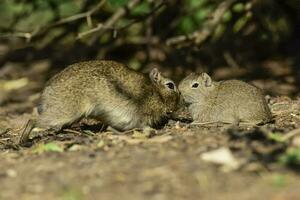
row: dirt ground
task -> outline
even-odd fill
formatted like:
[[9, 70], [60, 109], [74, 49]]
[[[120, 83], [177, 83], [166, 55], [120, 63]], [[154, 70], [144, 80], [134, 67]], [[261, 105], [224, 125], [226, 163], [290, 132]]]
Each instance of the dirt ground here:
[[[70, 200], [93, 199], [122, 199], [126, 200], [143, 199], [208, 199], [219, 200], [249, 199], [296, 200], [300, 198], [299, 154], [290, 152], [300, 147], [300, 100], [284, 96], [276, 97], [267, 97], [274, 116], [274, 122], [263, 126], [255, 127], [239, 127], [232, 125], [201, 126], [172, 120], [161, 130], [146, 130], [142, 133], [138, 130], [122, 134], [102, 130], [101, 125], [91, 120], [84, 120], [70, 129], [66, 129], [57, 134], [50, 132], [36, 132], [26, 147], [18, 145], [21, 130], [28, 119], [35, 116], [41, 84], [27, 84], [26, 79], [15, 79], [13, 92], [2, 88], [0, 114], [0, 199], [62, 199]], [[42, 70], [37, 69], [37, 74]]]

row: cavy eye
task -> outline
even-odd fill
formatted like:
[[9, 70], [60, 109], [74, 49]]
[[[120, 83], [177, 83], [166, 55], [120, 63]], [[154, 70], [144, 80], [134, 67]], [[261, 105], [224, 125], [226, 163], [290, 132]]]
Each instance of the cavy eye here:
[[194, 83], [192, 86], [192, 88], [198, 88], [199, 84], [200, 83]]
[[169, 82], [167, 83], [166, 84], [166, 85], [169, 89], [174, 90], [175, 88], [175, 87], [174, 83], [170, 82]]

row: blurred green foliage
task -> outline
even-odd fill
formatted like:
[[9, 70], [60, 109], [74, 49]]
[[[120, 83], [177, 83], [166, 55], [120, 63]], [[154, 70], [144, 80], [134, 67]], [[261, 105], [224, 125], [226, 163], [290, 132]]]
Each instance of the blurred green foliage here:
[[289, 148], [279, 159], [279, 160], [282, 164], [294, 167], [299, 167], [300, 165], [300, 149], [298, 148]]
[[[2, 19], [0, 23], [0, 29], [3, 29], [28, 32], [35, 30], [52, 22], [65, 17], [74, 15], [80, 12], [85, 3], [83, 0], [37, 0], [29, 1], [7, 0], [2, 0], [0, 4], [0, 18]], [[190, 33], [198, 29], [205, 23], [218, 4], [217, 1], [205, 0], [187, 0], [183, 1], [183, 7], [178, 8], [180, 15], [178, 18], [178, 24], [175, 30], [177, 34], [185, 34]], [[257, 5], [262, 12], [268, 7], [273, 8], [268, 11], [270, 12], [259, 13], [256, 17], [259, 21], [255, 22], [260, 26], [263, 26], [263, 29], [258, 29], [260, 33], [260, 38], [266, 39], [271, 37], [274, 41], [278, 41], [283, 36], [285, 36], [289, 33], [290, 25], [283, 12], [275, 6], [271, 7], [274, 3], [267, 1]], [[252, 11], [249, 5], [249, 1], [242, 1], [234, 4], [231, 10], [227, 11], [223, 18], [223, 23], [218, 27], [219, 37], [227, 28], [234, 33], [241, 31], [252, 19]], [[116, 9], [126, 5], [130, 0], [108, 0], [104, 9], [106, 11], [113, 13]], [[142, 1], [139, 5], [132, 10], [131, 14], [134, 16], [144, 15], [151, 11], [149, 1]], [[92, 8], [98, 1], [86, 1], [91, 3], [90, 8]], [[232, 27], [228, 25], [232, 23]]]
[[73, 15], [79, 12], [82, 5], [83, 5], [83, 1], [79, 0], [52, 0], [50, 1], [44, 0], [22, 1], [12, 0], [2, 0], [0, 4], [0, 18], [2, 19], [0, 23], [0, 29], [9, 29], [19, 31], [33, 31], [33, 30], [46, 25], [55, 19]]
[[215, 5], [216, 4], [207, 4], [209, 0], [187, 0], [183, 8], [183, 10], [184, 14], [180, 20], [180, 22], [178, 28], [179, 28], [178, 32], [186, 34], [194, 31], [201, 25], [205, 22], [208, 16], [212, 11]]
[[[70, 47], [78, 42], [78, 34], [96, 28], [98, 24], [103, 24], [108, 20], [121, 8], [127, 5], [130, 0], [107, 0], [103, 6], [88, 19], [87, 17], [82, 17], [57, 26], [53, 24], [63, 19], [89, 11], [96, 7], [101, 0], [0, 0], [0, 35], [19, 33], [37, 33], [41, 30], [44, 31], [36, 35], [29, 41], [38, 48], [44, 48], [50, 45], [59, 44]], [[192, 33], [204, 27], [208, 21], [212, 19], [214, 12], [222, 1], [208, 0], [157, 0], [153, 1], [147, 0], [142, 0], [124, 16], [120, 17], [115, 23], [99, 36], [97, 42], [103, 45], [113, 45], [117, 48], [121, 45], [116, 43], [116, 39], [122, 39], [124, 43], [138, 45], [140, 40], [145, 38], [150, 29], [155, 36], [163, 45], [168, 38], [175, 37], [182, 34], [185, 35]], [[292, 16], [290, 10], [296, 5], [295, 0], [288, 0], [284, 2], [285, 7], [282, 7], [281, 3], [269, 0], [261, 1], [255, 1], [237, 0], [225, 13], [206, 44], [208, 45], [217, 44], [219, 40], [227, 43], [242, 44], [251, 40], [251, 44], [257, 44], [257, 46], [269, 46], [272, 50], [279, 44], [291, 37], [294, 27], [294, 21], [300, 20], [300, 15], [296, 14]], [[79, 41], [85, 44], [92, 45], [88, 43], [93, 34], [89, 34], [87, 37], [83, 37]], [[161, 8], [152, 13], [153, 9], [159, 6], [162, 2], [164, 4]], [[146, 23], [147, 17], [152, 17], [151, 23]], [[23, 37], [23, 42], [27, 41]], [[141, 41], [141, 45], [146, 44]]]
[[108, 2], [112, 7], [116, 8], [124, 6], [130, 1], [128, 0], [109, 0]]
[[65, 200], [81, 200], [85, 199], [83, 194], [81, 190], [75, 187], [68, 186], [68, 188], [66, 188], [62, 194], [62, 198], [60, 199]]

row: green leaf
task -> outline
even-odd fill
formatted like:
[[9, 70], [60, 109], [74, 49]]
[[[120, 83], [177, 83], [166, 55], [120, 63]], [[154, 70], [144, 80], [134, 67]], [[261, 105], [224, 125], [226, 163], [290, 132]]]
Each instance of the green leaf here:
[[223, 24], [219, 24], [214, 32], [213, 37], [212, 35], [212, 40], [216, 41], [217, 40], [220, 38], [221, 38], [221, 37], [224, 33], [226, 29], [226, 26]]
[[83, 194], [80, 189], [76, 188], [68, 188], [63, 192], [62, 197], [61, 199], [64, 200], [81, 200], [85, 199]]
[[54, 15], [54, 13], [50, 10], [39, 10], [35, 12], [34, 12], [30, 15], [19, 21], [18, 22], [15, 27], [15, 29], [25, 31], [30, 31], [35, 30], [35, 29], [45, 25], [53, 19]]
[[290, 24], [288, 22], [285, 18], [279, 18], [276, 22], [277, 32], [281, 33], [281, 35], [283, 35], [288, 36], [290, 32], [291, 28], [290, 29]]
[[276, 174], [272, 176], [272, 183], [274, 186], [282, 188], [282, 187], [286, 186], [287, 182], [287, 177], [285, 175], [281, 174]]
[[121, 7], [126, 5], [129, 1], [130, 0], [109, 0], [108, 3], [113, 7]]
[[205, 4], [207, 1], [208, 0], [188, 0], [187, 4], [189, 8], [193, 9], [198, 8]]
[[259, 35], [259, 39], [263, 41], [266, 41], [270, 39], [269, 35], [267, 33], [263, 32]]
[[300, 149], [298, 148], [289, 148], [279, 159], [280, 162], [285, 165], [296, 166], [300, 166]]
[[276, 133], [269, 133], [268, 136], [268, 138], [276, 142], [285, 142], [285, 141], [282, 134]]
[[193, 16], [196, 22], [198, 22], [198, 24], [202, 24], [207, 18], [212, 11], [212, 8], [211, 7], [207, 7], [205, 8], [200, 8], [196, 10], [194, 15]]
[[233, 31], [236, 33], [240, 31], [247, 23], [249, 18], [246, 16], [244, 16], [242, 17], [236, 21], [236, 22], [233, 27]]
[[32, 5], [29, 3], [14, 3], [13, 1], [9, 1], [7, 0], [3, 2], [1, 2], [0, 7], [0, 28], [5, 28], [10, 27], [11, 23], [13, 22], [15, 17], [19, 15], [22, 15], [26, 13], [30, 13], [32, 10]]
[[145, 1], [146, 2], [143, 2], [137, 6], [132, 10], [132, 14], [135, 15], [140, 15], [148, 13], [151, 11], [150, 8], [150, 7], [149, 3]]
[[59, 12], [61, 17], [64, 17], [73, 15], [79, 12], [80, 11], [80, 7], [75, 2], [69, 1], [70, 2], [66, 2], [59, 5]]
[[232, 8], [233, 11], [239, 13], [245, 10], [245, 7], [243, 3], [236, 3]]
[[179, 26], [180, 26], [181, 31], [184, 33], [189, 33], [195, 30], [195, 25], [193, 21], [192, 17], [188, 16], [184, 17], [183, 17], [181, 21]]
[[226, 11], [228, 12], [225, 12], [222, 18], [223, 22], [228, 22], [232, 19], [232, 15], [231, 11]]
[[38, 154], [46, 152], [63, 152], [63, 148], [58, 145], [58, 144], [51, 142], [49, 143], [43, 144], [39, 144], [33, 151], [34, 153], [38, 153]]
[[36, 0], [35, 2], [39, 10], [40, 9], [47, 10], [47, 9], [51, 9], [50, 5], [48, 1], [40, 0]]

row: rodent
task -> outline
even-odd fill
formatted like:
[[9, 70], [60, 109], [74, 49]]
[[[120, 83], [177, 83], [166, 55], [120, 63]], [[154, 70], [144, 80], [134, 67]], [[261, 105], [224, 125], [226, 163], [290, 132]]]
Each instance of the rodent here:
[[196, 74], [198, 73], [192, 73], [185, 78], [180, 82], [178, 87], [192, 117], [195, 122], [204, 123], [212, 123], [216, 122], [227, 123], [234, 123], [239, 122], [247, 124], [258, 124], [270, 122], [272, 119], [272, 115], [263, 94], [262, 90], [245, 82], [237, 80], [228, 80], [217, 82], [212, 80], [208, 74], [204, 73]]
[[73, 123], [84, 117], [90, 117], [99, 119], [105, 124], [115, 129], [122, 131], [129, 130], [135, 128], [153, 127], [169, 114], [176, 110], [180, 98], [180, 94], [173, 81], [162, 76], [160, 72], [155, 68], [148, 75], [135, 71], [120, 63], [114, 61], [102, 60], [95, 60], [76, 63], [69, 66], [49, 80], [44, 89], [41, 95], [41, 102], [38, 108], [39, 115], [34, 124], [35, 127], [58, 130], [65, 126]]

